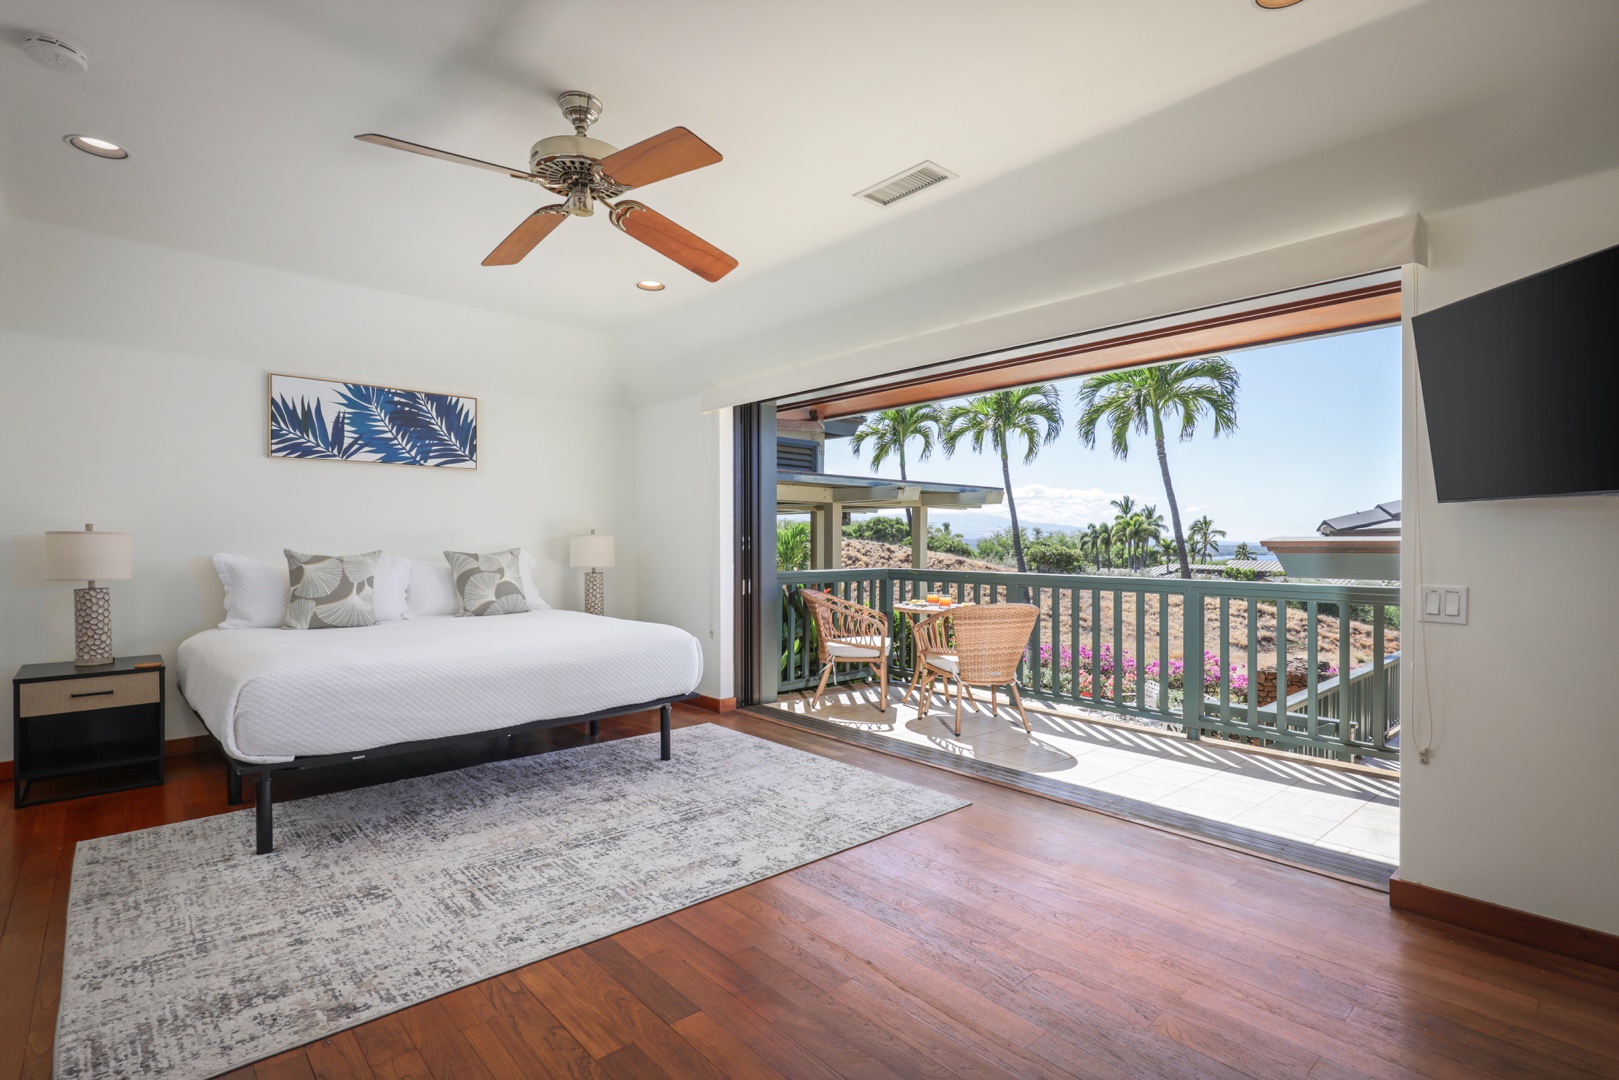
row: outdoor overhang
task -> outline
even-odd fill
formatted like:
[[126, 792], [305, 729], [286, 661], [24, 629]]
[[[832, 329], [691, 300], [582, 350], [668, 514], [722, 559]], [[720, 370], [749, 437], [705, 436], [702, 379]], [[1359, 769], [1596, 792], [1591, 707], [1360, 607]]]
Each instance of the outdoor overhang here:
[[1263, 540], [1262, 545], [1277, 556], [1289, 578], [1310, 578], [1372, 580], [1398, 580], [1400, 576], [1400, 535], [1348, 535], [1286, 537]]
[[858, 477], [833, 474], [779, 472], [777, 486], [777, 508], [787, 512], [801, 511], [835, 502], [848, 510], [900, 509], [910, 507], [976, 508], [1002, 502], [1004, 494], [1001, 488], [976, 485], [951, 484], [931, 481], [901, 481], [871, 477]]

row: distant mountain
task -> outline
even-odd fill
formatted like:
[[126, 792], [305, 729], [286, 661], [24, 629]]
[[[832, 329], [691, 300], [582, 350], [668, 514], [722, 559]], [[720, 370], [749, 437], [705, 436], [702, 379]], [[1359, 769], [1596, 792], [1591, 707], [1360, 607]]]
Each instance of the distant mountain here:
[[[981, 511], [959, 510], [953, 512], [947, 509], [933, 508], [929, 515], [929, 524], [936, 527], [948, 523], [953, 533], [962, 536], [970, 545], [1010, 526], [1010, 518]], [[1024, 520], [1020, 523], [1026, 532], [1038, 528], [1047, 534], [1083, 532], [1085, 527], [1048, 522]], [[1228, 559], [1233, 557], [1239, 541], [1223, 540], [1217, 542], [1218, 552], [1215, 559]], [[1247, 541], [1254, 559], [1274, 559], [1275, 555], [1257, 541]]]
[[[980, 513], [960, 512], [953, 515], [947, 510], [935, 508], [929, 511], [930, 527], [948, 523], [952, 531], [973, 543], [1011, 525], [1009, 518], [992, 516]], [[1084, 530], [1074, 526], [1043, 522], [1020, 520], [1020, 524], [1026, 533], [1036, 527], [1047, 533], [1076, 533]]]

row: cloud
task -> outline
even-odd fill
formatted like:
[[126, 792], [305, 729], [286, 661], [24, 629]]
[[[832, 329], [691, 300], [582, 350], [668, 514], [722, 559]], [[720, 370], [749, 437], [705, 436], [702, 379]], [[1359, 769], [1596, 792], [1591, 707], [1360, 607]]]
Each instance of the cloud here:
[[1095, 522], [1112, 519], [1116, 512], [1109, 502], [1120, 497], [1121, 493], [1095, 488], [1082, 489], [1054, 487], [1039, 484], [1015, 485], [1013, 489], [1019, 513], [1020, 519], [1075, 526], [1083, 526]]

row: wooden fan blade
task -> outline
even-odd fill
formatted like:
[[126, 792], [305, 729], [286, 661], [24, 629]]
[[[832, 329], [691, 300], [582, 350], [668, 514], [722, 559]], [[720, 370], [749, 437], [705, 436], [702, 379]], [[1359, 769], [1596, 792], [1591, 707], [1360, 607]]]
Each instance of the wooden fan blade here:
[[717, 281], [739, 265], [737, 260], [658, 213], [636, 201], [623, 201], [611, 207], [611, 220], [622, 231], [701, 277], [711, 282]]
[[374, 133], [368, 133], [355, 136], [356, 140], [419, 154], [455, 163], [459, 163], [509, 175], [521, 179], [532, 179], [532, 174], [526, 170], [516, 169]]
[[676, 127], [603, 158], [600, 163], [605, 175], [621, 185], [635, 188], [719, 162], [723, 157], [708, 144], [684, 127]]
[[481, 263], [485, 266], [517, 264], [536, 246], [565, 220], [568, 215], [564, 205], [559, 204], [540, 208], [518, 225]]

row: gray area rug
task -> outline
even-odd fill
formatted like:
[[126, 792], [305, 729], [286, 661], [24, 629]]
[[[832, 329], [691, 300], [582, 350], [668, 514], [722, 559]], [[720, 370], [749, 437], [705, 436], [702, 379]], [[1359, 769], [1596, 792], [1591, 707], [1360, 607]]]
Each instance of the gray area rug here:
[[673, 761], [659, 762], [655, 735], [586, 746], [277, 805], [277, 852], [255, 857], [251, 809], [79, 843], [75, 853], [55, 1051], [56, 1076], [208, 1077], [622, 930], [967, 805], [953, 797], [712, 725], [675, 730]]

